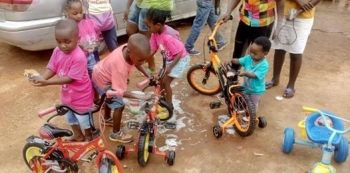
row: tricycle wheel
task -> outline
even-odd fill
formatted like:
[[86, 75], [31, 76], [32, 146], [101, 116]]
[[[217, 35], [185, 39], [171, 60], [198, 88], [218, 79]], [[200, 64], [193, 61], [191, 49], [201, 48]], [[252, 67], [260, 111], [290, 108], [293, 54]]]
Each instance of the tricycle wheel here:
[[259, 116], [258, 119], [258, 127], [261, 128], [265, 128], [267, 126], [267, 122], [265, 117], [261, 116]]
[[116, 157], [117, 155], [118, 159], [122, 160], [123, 158], [124, 160], [125, 154], [126, 149], [124, 145], [118, 145], [116, 152]]
[[347, 158], [349, 151], [349, 145], [348, 140], [344, 137], [343, 136], [339, 144], [335, 146], [334, 159], [337, 163], [342, 163], [346, 161], [347, 159]]
[[175, 151], [169, 151], [167, 152], [167, 156], [166, 160], [168, 165], [171, 166], [174, 164], [175, 160]]
[[138, 150], [138, 162], [140, 166], [145, 166], [148, 162], [150, 153], [149, 150], [150, 138], [150, 134], [148, 131], [144, 134], [141, 133], [139, 137]]
[[284, 131], [284, 138], [282, 146], [282, 151], [287, 154], [288, 154], [292, 151], [294, 143], [295, 143], [295, 134], [294, 129], [290, 128], [286, 128]]
[[217, 139], [221, 137], [223, 133], [223, 131], [220, 125], [218, 124], [214, 126], [213, 129], [213, 134]]

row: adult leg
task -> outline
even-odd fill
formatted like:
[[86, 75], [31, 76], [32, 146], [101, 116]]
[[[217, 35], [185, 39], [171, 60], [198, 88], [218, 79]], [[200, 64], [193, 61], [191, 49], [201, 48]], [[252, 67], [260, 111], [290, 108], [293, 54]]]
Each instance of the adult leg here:
[[102, 34], [108, 48], [111, 53], [114, 49], [116, 49], [118, 44], [117, 41], [117, 35], [115, 26], [114, 25], [111, 29], [104, 31], [102, 31]]
[[[241, 57], [242, 57], [244, 48], [244, 46], [245, 48], [249, 37], [249, 31], [250, 27], [245, 24], [241, 21], [240, 21], [236, 32], [235, 41], [234, 49], [233, 54], [233, 59], [237, 59]], [[240, 65], [233, 64], [233, 69], [238, 70], [239, 70], [240, 66]]]
[[289, 81], [287, 85], [287, 87], [284, 93], [284, 97], [289, 98], [293, 97], [294, 96], [295, 88], [295, 83], [301, 68], [302, 62], [302, 54], [290, 54], [291, 59], [290, 68], [289, 77]]
[[140, 9], [141, 10], [134, 2], [131, 7], [131, 12], [129, 13], [128, 20], [126, 28], [126, 31], [128, 35], [129, 36], [138, 32], [139, 32], [138, 26], [139, 20]]
[[286, 51], [277, 49], [278, 50], [275, 50], [274, 58], [273, 63], [273, 76], [271, 81], [266, 83], [266, 88], [268, 89], [279, 84], [280, 75], [285, 58]]
[[[217, 24], [218, 17], [215, 13], [215, 10], [214, 5], [210, 4], [212, 5], [207, 8], [211, 8], [210, 9], [207, 21], [208, 24], [212, 31], [214, 29], [216, 22]], [[225, 46], [226, 42], [221, 33], [218, 31], [215, 36], [216, 41], [217, 41], [218, 46], [219, 50], [221, 47], [221, 49]]]
[[[204, 2], [201, 0], [197, 0], [197, 13], [195, 19], [194, 19], [190, 34], [187, 39], [185, 45], [186, 50], [190, 53], [192, 52], [190, 51], [194, 48], [194, 44], [198, 38], [202, 29], [207, 21], [210, 12], [210, 8], [206, 5], [208, 2]], [[199, 54], [199, 51], [198, 53], [195, 54]]]

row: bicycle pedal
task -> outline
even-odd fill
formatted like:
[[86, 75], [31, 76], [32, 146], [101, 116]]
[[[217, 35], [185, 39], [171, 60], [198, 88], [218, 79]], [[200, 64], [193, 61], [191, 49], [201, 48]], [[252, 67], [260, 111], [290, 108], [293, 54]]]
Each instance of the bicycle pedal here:
[[176, 129], [176, 122], [166, 122], [165, 125], [164, 125], [166, 129]]
[[212, 102], [209, 104], [210, 108], [211, 109], [215, 109], [220, 108], [221, 104], [221, 102], [219, 101], [214, 101], [216, 102]]
[[127, 123], [127, 127], [130, 129], [138, 129], [140, 127], [140, 123], [136, 121], [130, 121]]

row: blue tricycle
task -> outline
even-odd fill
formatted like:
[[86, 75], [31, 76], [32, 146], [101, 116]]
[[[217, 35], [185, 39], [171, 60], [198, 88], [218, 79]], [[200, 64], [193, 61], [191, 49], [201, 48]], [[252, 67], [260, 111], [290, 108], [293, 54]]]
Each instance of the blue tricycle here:
[[336, 169], [331, 165], [331, 159], [334, 154], [334, 162], [341, 163], [345, 162], [349, 153], [349, 143], [347, 139], [343, 135], [348, 132], [350, 132], [350, 128], [344, 129], [344, 122], [350, 123], [350, 120], [345, 119], [337, 116], [331, 112], [323, 111], [316, 109], [308, 107], [303, 107], [303, 111], [310, 113], [305, 120], [301, 121], [298, 126], [303, 130], [301, 132], [303, 139], [295, 139], [295, 132], [293, 128], [286, 128], [284, 131], [284, 138], [282, 146], [282, 151], [287, 154], [291, 152], [294, 144], [299, 144], [307, 146], [314, 148], [317, 147], [322, 149], [322, 160], [314, 165], [310, 171], [310, 173], [336, 173]]

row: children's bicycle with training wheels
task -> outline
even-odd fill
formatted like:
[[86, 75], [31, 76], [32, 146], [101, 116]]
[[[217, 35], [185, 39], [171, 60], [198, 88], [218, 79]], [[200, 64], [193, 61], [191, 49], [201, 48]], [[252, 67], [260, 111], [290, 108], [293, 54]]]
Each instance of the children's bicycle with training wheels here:
[[333, 113], [312, 108], [307, 107], [303, 107], [303, 111], [310, 113], [303, 121], [299, 122], [299, 126], [301, 129], [302, 139], [295, 139], [295, 134], [294, 129], [290, 128], [286, 128], [284, 131], [284, 138], [282, 146], [282, 151], [288, 155], [293, 149], [293, 144], [299, 144], [315, 148], [318, 147], [322, 149], [322, 160], [314, 165], [310, 171], [312, 173], [335, 173], [336, 169], [331, 165], [331, 159], [334, 154], [334, 161], [338, 163], [342, 163], [346, 161], [349, 151], [349, 143], [343, 134], [350, 132], [350, 127], [344, 130], [344, 122], [350, 123], [350, 120], [345, 119], [337, 116]]
[[[254, 132], [257, 121], [260, 128], [266, 127], [267, 123], [263, 116], [256, 118], [255, 108], [253, 104], [243, 92], [245, 87], [239, 85], [235, 79], [238, 74], [231, 66], [222, 64], [218, 54], [217, 44], [214, 37], [218, 29], [224, 23], [221, 19], [216, 25], [208, 40], [208, 44], [210, 55], [210, 62], [205, 62], [202, 64], [195, 65], [190, 68], [187, 74], [187, 80], [191, 87], [198, 92], [205, 95], [214, 95], [221, 92], [219, 97], [223, 98], [227, 106], [230, 117], [223, 125], [216, 124], [213, 128], [213, 133], [216, 138], [220, 138], [222, 135], [225, 128], [234, 127], [235, 130], [240, 136], [245, 137], [250, 135]], [[212, 109], [219, 108], [222, 104], [221, 100], [216, 102], [210, 102], [210, 108]], [[232, 15], [229, 19], [232, 20]]]
[[[73, 135], [72, 131], [67, 129], [62, 129], [50, 124], [50, 120], [58, 116], [62, 116], [69, 110], [77, 114], [80, 114], [69, 107], [64, 105], [59, 105], [54, 107], [53, 107], [39, 113], [39, 117], [42, 117], [46, 115], [53, 114], [39, 130], [40, 137], [35, 136], [31, 136], [26, 140], [27, 142], [23, 149], [23, 154], [24, 160], [28, 167], [35, 173], [78, 173], [79, 169], [78, 164], [81, 161], [90, 162], [94, 159], [96, 160], [96, 164], [100, 173], [122, 173], [123, 171], [118, 159], [112, 152], [108, 151], [106, 146], [101, 136], [99, 136], [88, 142], [70, 142], [62, 138], [64, 137], [68, 137]], [[101, 133], [102, 135], [105, 127], [101, 125]], [[103, 124], [103, 119], [100, 114], [100, 124]], [[101, 106], [93, 112], [97, 112]]]
[[131, 148], [127, 148], [123, 145], [119, 145], [117, 149], [116, 154], [119, 159], [123, 159], [125, 156], [131, 152], [136, 152], [137, 154], [138, 162], [140, 166], [144, 166], [149, 162], [149, 157], [151, 153], [164, 157], [168, 165], [173, 165], [175, 160], [175, 151], [170, 151], [164, 152], [160, 151], [156, 145], [157, 128], [160, 122], [158, 121], [163, 121], [167, 120], [171, 118], [173, 114], [173, 108], [167, 103], [162, 95], [162, 91], [160, 85], [160, 80], [164, 77], [166, 69], [166, 58], [164, 50], [163, 51], [161, 47], [161, 52], [163, 59], [163, 65], [157, 77], [143, 81], [139, 85], [140, 88], [154, 87], [154, 93], [153, 99], [146, 101], [141, 109], [145, 111], [146, 115], [145, 118], [141, 124], [137, 122], [132, 122], [132, 125], [128, 124], [130, 126], [138, 127], [139, 129], [138, 139], [135, 145]]

